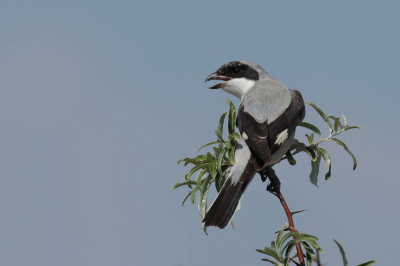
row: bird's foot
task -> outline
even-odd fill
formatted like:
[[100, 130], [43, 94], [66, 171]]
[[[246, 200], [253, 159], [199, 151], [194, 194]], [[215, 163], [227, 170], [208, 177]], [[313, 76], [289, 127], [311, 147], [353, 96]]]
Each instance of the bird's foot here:
[[270, 182], [267, 187], [266, 190], [271, 193], [278, 194], [280, 193], [281, 183], [275, 172], [271, 167], [268, 167], [264, 170], [266, 170], [266, 175], [269, 178]]

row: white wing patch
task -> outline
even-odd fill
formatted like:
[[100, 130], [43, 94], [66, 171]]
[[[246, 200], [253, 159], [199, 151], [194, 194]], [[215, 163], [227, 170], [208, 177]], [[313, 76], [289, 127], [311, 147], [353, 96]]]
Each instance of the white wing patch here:
[[277, 140], [276, 138], [275, 144], [278, 144], [279, 145], [283, 143], [288, 137], [288, 131], [287, 129], [283, 131], [277, 135]]

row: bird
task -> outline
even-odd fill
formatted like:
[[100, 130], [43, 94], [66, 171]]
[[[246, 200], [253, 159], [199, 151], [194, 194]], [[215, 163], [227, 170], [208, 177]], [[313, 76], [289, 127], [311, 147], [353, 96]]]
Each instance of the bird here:
[[208, 88], [213, 89], [221, 89], [235, 96], [240, 99], [240, 105], [237, 113], [236, 124], [241, 137], [237, 142], [235, 149], [235, 163], [231, 169], [229, 175], [219, 193], [208, 209], [202, 222], [205, 227], [216, 226], [222, 229], [229, 223], [246, 189], [258, 172], [261, 176], [263, 182], [269, 177], [270, 182], [266, 189], [272, 193], [280, 193], [280, 181], [271, 167], [280, 161], [290, 147], [294, 138], [296, 127], [305, 118], [305, 105], [300, 91], [290, 89], [267, 73], [261, 66], [249, 61], [233, 61], [223, 65], [216, 71], [208, 76], [205, 81], [216, 80], [223, 81]]

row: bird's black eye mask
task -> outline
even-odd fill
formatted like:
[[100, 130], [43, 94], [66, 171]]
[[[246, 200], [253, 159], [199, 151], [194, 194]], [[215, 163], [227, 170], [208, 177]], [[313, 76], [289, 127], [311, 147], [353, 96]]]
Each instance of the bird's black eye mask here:
[[257, 71], [252, 68], [248, 65], [240, 63], [240, 62], [235, 61], [226, 64], [220, 68], [217, 72], [217, 74], [223, 76], [233, 78], [245, 78], [251, 80], [257, 81], [259, 79], [259, 75]]

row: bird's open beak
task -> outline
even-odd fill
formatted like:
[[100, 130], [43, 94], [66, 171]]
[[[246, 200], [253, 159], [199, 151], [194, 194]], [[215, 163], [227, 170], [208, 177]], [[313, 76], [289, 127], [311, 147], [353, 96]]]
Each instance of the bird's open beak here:
[[[223, 76], [218, 75], [215, 73], [213, 73], [206, 78], [205, 82], [209, 81], [210, 80], [220, 80], [227, 81], [231, 80], [231, 78]], [[218, 89], [224, 86], [225, 84], [225, 82], [221, 82], [223, 83], [218, 83], [208, 88], [211, 89]]]

